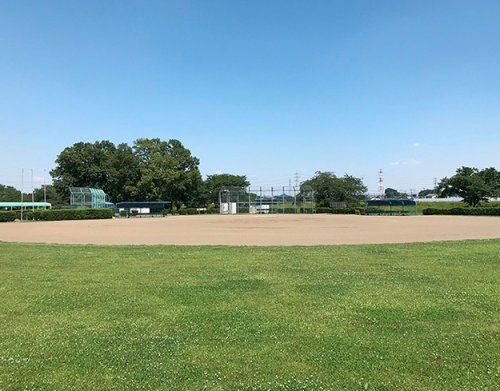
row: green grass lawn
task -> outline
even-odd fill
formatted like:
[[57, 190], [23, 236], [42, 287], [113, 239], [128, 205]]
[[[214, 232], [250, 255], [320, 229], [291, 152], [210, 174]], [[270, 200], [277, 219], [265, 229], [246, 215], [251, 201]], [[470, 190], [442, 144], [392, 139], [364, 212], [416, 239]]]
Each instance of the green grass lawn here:
[[469, 390], [498, 389], [500, 382], [500, 240], [427, 244], [257, 248], [253, 247], [92, 246], [38, 245], [0, 243], [0, 389], [86, 390], [139, 389], [191, 390], [210, 389], [301, 390], [343, 389], [356, 390]]

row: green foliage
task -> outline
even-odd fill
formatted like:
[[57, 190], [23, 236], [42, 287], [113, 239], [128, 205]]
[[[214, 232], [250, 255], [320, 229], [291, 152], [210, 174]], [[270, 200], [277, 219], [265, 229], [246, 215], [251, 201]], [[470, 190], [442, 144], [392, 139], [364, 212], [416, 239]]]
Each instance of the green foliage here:
[[127, 389], [170, 390], [498, 390], [499, 335], [498, 284], [500, 273], [498, 258], [500, 240], [416, 244], [291, 247], [39, 245], [0, 243], [0, 285], [3, 289], [0, 304], [0, 388], [16, 390], [31, 389], [56, 390], [123, 390]]
[[421, 190], [418, 194], [418, 197], [425, 197], [431, 194], [436, 194], [436, 189], [423, 189], [425, 190]]
[[0, 222], [10, 222], [15, 221], [18, 217], [18, 215], [16, 211], [0, 211]]
[[386, 188], [385, 191], [385, 196], [388, 198], [399, 198], [401, 197], [401, 193], [396, 190], [392, 188]]
[[137, 139], [132, 147], [124, 143], [115, 146], [112, 142], [106, 140], [93, 143], [80, 142], [64, 149], [58, 156], [56, 160], [57, 166], [51, 173], [56, 191], [63, 199], [68, 204], [68, 188], [72, 186], [101, 188], [107, 193], [111, 201], [118, 202], [129, 200], [154, 201], [159, 200], [171, 200], [177, 204], [184, 203], [188, 205], [196, 204], [202, 191], [202, 179], [198, 168], [199, 160], [191, 155], [190, 151], [184, 147], [180, 141], [176, 140], [163, 141], [156, 139]]
[[346, 174], [342, 177], [338, 177], [332, 172], [323, 172], [317, 171], [314, 177], [302, 183], [301, 190], [305, 188], [312, 188], [315, 193], [315, 198], [318, 206], [329, 207], [332, 202], [340, 202], [345, 201], [351, 204], [358, 204], [366, 199], [365, 197], [367, 189], [364, 185], [361, 179]]
[[[52, 204], [52, 208], [60, 206], [65, 204], [64, 199], [57, 193], [56, 188], [52, 185], [45, 185], [46, 201]], [[44, 202], [44, 189], [45, 188], [41, 187], [34, 190], [34, 196], [35, 202]]]
[[199, 214], [199, 211], [198, 213], [197, 208], [182, 208], [180, 209], [179, 210], [179, 214], [182, 215], [194, 215]]
[[468, 207], [470, 208], [461, 207], [463, 208], [453, 208], [447, 209], [429, 208], [423, 209], [422, 213], [425, 215], [463, 215], [486, 216], [500, 216], [500, 207], [478, 207], [474, 208]]
[[214, 214], [218, 213], [218, 209], [216, 208], [215, 204], [212, 203], [207, 205], [206, 212], [208, 214]]
[[141, 200], [172, 200], [176, 205], [184, 204], [190, 206], [195, 206], [201, 194], [203, 181], [199, 169], [199, 159], [191, 155], [190, 151], [184, 147], [180, 141], [173, 139], [166, 141], [155, 139], [139, 139], [135, 141], [133, 149], [139, 160], [140, 179], [137, 183], [137, 193]]
[[364, 214], [365, 212], [365, 208], [363, 207], [355, 207], [339, 208], [321, 207], [317, 207], [316, 209], [316, 213], [320, 213], [339, 214], [355, 214], [359, 212], [359, 214]]
[[[50, 209], [44, 210], [40, 209], [35, 211], [27, 210], [23, 212], [23, 220], [49, 221], [64, 220], [77, 220], [100, 219], [109, 219], [113, 217], [113, 209]], [[21, 212], [18, 210], [12, 211], [0, 212], [0, 222], [11, 221], [21, 218]]]
[[3, 202], [19, 202], [21, 198], [21, 191], [20, 191], [15, 188], [11, 186], [5, 185], [0, 184], [0, 201]]
[[108, 195], [109, 199], [116, 203], [124, 201], [136, 200], [138, 195], [137, 184], [140, 178], [139, 161], [132, 148], [125, 143], [117, 145], [116, 150], [110, 155], [109, 160], [108, 182], [103, 188]]
[[445, 197], [450, 196], [459, 196], [463, 198], [464, 202], [471, 206], [476, 206], [482, 201], [487, 200], [488, 197], [500, 197], [500, 172], [493, 167], [480, 170], [476, 168], [468, 167], [462, 167], [457, 170], [455, 175], [449, 178], [442, 179], [438, 187], [441, 196]]
[[236, 175], [224, 173], [225, 174], [220, 174], [208, 175], [204, 182], [204, 186], [206, 194], [206, 202], [215, 204], [219, 204], [219, 192], [222, 187], [227, 186], [237, 187], [244, 188], [248, 187], [250, 184], [245, 175]]
[[69, 203], [69, 187], [91, 187], [103, 189], [115, 203], [134, 198], [135, 192], [135, 185], [139, 175], [137, 158], [130, 147], [125, 144], [121, 144], [117, 147], [110, 141], [104, 140], [93, 143], [80, 142], [64, 149], [58, 156], [56, 160], [57, 167], [51, 173], [55, 189], [65, 203]]

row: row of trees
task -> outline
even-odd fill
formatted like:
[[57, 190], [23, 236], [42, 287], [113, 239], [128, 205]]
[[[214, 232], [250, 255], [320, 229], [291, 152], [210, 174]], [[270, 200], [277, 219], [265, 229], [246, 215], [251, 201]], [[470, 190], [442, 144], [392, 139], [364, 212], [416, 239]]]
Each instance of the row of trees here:
[[[138, 139], [130, 146], [124, 143], [116, 145], [109, 141], [98, 141], [94, 143], [77, 143], [64, 149], [56, 158], [56, 168], [51, 171], [55, 191], [58, 195], [68, 198], [68, 187], [96, 187], [104, 190], [113, 202], [129, 200], [172, 200], [177, 206], [182, 205], [192, 207], [218, 203], [219, 189], [224, 186], [245, 187], [250, 185], [245, 175], [220, 174], [210, 175], [203, 181], [199, 168], [199, 161], [180, 141], [173, 139], [166, 141], [155, 139]], [[359, 203], [364, 199], [367, 189], [360, 178], [347, 175], [340, 177], [331, 172], [317, 172], [314, 177], [304, 182], [301, 186], [307, 186], [315, 191], [317, 201], [320, 206], [329, 206], [332, 201], [346, 201], [350, 203]]]
[[[48, 185], [45, 190], [48, 201], [56, 205], [67, 203], [69, 199], [69, 187], [89, 187], [102, 188], [113, 202], [132, 200], [148, 201], [163, 200], [173, 201], [176, 206], [198, 207], [218, 203], [219, 189], [224, 186], [247, 187], [249, 183], [245, 175], [219, 174], [209, 175], [204, 181], [199, 169], [199, 160], [178, 140], [173, 139], [164, 141], [157, 138], [149, 139], [143, 138], [135, 141], [131, 146], [125, 143], [116, 145], [106, 140], [92, 143], [80, 142], [64, 149], [56, 158], [56, 167], [51, 172], [54, 185]], [[490, 197], [500, 197], [500, 172], [493, 168], [479, 169], [468, 167], [461, 167], [451, 178], [443, 178], [436, 189], [426, 189], [426, 193], [436, 193], [440, 196], [461, 196], [468, 205], [474, 206]], [[345, 201], [350, 204], [359, 204], [366, 199], [367, 189], [360, 178], [348, 175], [340, 177], [331, 172], [318, 171], [313, 177], [302, 183], [302, 187], [314, 190], [318, 206], [329, 206], [333, 202]], [[20, 191], [12, 187], [0, 185], [0, 201], [16, 201], [20, 199]], [[386, 196], [392, 198], [405, 196], [393, 189], [386, 189]], [[36, 202], [44, 199], [44, 189], [36, 189], [34, 194]], [[31, 195], [27, 194], [25, 198], [30, 199]]]
[[131, 147], [126, 142], [115, 146], [111, 141], [98, 141], [94, 143], [77, 143], [64, 149], [56, 159], [56, 167], [51, 173], [56, 192], [67, 198], [69, 187], [91, 187], [102, 188], [113, 202], [132, 200], [150, 201], [161, 200], [171, 200], [178, 206], [182, 205], [193, 207], [217, 202], [219, 187], [226, 185], [245, 187], [250, 184], [244, 175], [223, 174], [219, 175], [210, 175], [203, 181], [199, 168], [199, 160], [178, 140], [173, 139], [166, 141], [154, 138], [152, 139], [137, 139]]
[[[42, 187], [34, 189], [33, 195], [36, 202], [40, 202], [46, 200], [54, 204], [58, 205], [62, 204], [64, 200], [57, 194], [55, 189], [53, 185], [46, 185], [45, 189]], [[4, 185], [0, 184], [0, 202], [19, 202], [21, 198], [21, 191], [11, 186]], [[32, 193], [24, 193], [23, 197], [25, 201], [31, 201], [32, 197]]]

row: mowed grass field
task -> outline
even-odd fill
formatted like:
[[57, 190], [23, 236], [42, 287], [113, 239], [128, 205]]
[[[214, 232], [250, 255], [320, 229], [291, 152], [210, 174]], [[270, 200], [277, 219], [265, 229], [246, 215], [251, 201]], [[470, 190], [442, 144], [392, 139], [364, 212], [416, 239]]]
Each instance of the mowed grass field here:
[[340, 390], [495, 390], [500, 386], [500, 240], [422, 244], [309, 247], [252, 247], [88, 246], [17, 244], [0, 243], [0, 389], [81, 390], [146, 389], [185, 390]]

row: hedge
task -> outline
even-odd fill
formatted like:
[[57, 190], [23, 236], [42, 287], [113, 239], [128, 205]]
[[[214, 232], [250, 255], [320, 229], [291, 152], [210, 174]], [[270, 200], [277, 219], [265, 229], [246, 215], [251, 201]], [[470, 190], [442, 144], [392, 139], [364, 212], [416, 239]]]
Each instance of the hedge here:
[[10, 222], [15, 221], [15, 220], [17, 217], [17, 215], [15, 211], [0, 211], [0, 222]]
[[[111, 219], [114, 213], [112, 209], [50, 209], [46, 210], [23, 211], [23, 220], [51, 221], [62, 220], [77, 220], [100, 219]], [[0, 212], [0, 222], [13, 221], [21, 218], [21, 211], [7, 211], [5, 212]]]
[[[332, 208], [326, 207], [319, 207], [315, 209], [316, 213], [343, 214], [356, 214], [356, 210], [361, 214], [365, 214], [365, 208], [363, 207]], [[263, 214], [287, 214], [304, 213], [310, 210], [314, 210], [311, 208], [295, 208], [291, 207], [281, 208], [275, 208], [270, 209]], [[182, 208], [173, 213], [183, 215], [193, 215], [200, 214], [196, 208]], [[240, 206], [238, 209], [238, 213], [241, 214], [249, 213], [249, 209], [248, 206]], [[215, 208], [211, 210], [207, 209], [204, 214], [217, 214], [220, 212]], [[163, 214], [171, 213], [171, 210], [165, 210]]]
[[339, 214], [356, 214], [356, 211], [359, 211], [360, 215], [365, 213], [365, 208], [361, 207], [353, 207], [339, 208], [321, 207], [317, 207], [316, 209], [316, 213], [320, 213]]
[[485, 216], [500, 216], [500, 207], [482, 207], [476, 208], [468, 207], [460, 207], [462, 208], [441, 209], [433, 208], [429, 208], [423, 209], [423, 215], [462, 215]]

